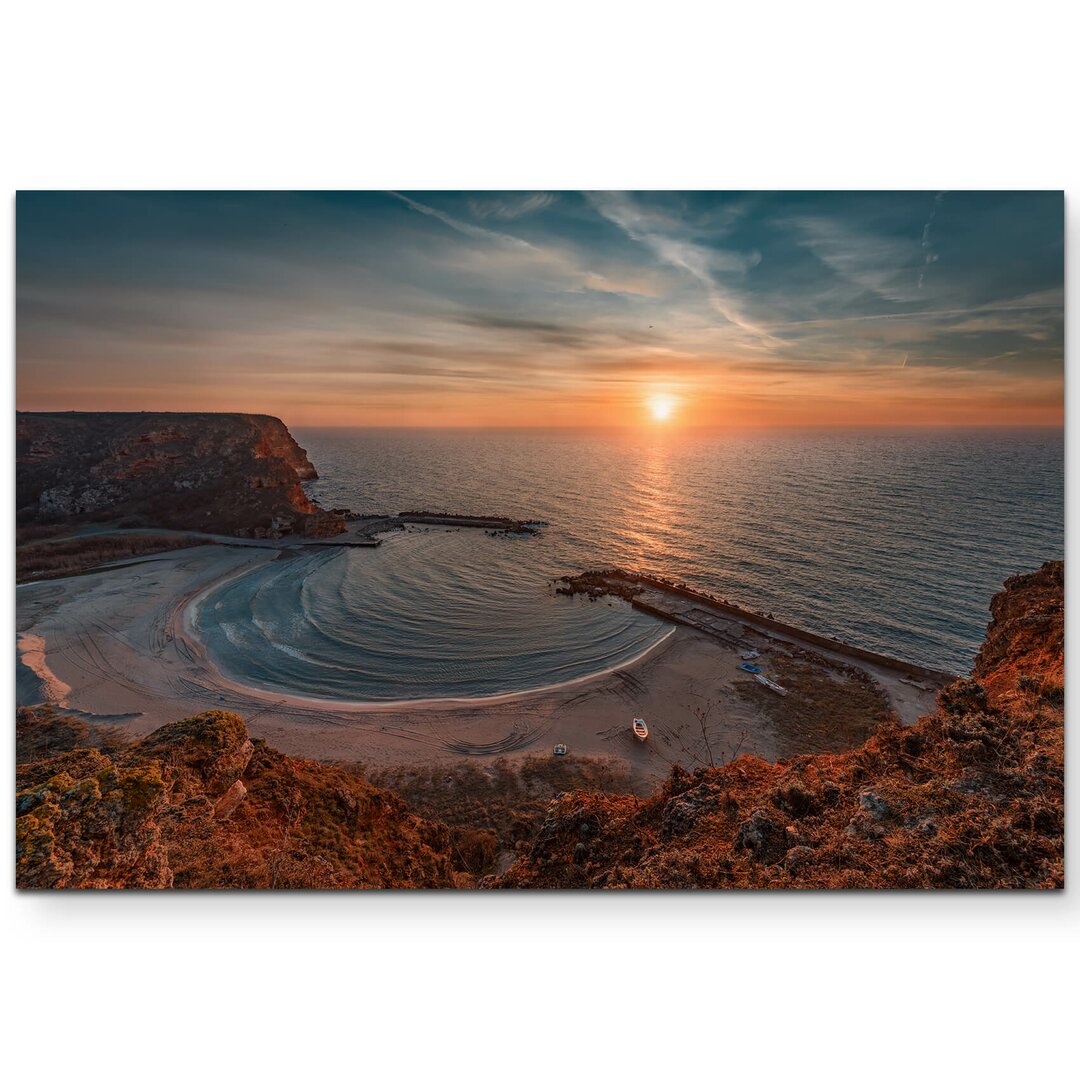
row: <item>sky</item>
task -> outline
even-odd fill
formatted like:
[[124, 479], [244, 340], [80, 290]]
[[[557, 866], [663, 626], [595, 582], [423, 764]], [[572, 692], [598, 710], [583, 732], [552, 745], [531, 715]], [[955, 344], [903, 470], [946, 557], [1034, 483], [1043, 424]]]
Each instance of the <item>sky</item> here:
[[24, 410], [197, 410], [271, 413], [296, 426], [575, 426], [1057, 425], [1063, 422], [1063, 195], [1059, 192], [400, 192], [21, 192], [16, 199], [17, 405]]

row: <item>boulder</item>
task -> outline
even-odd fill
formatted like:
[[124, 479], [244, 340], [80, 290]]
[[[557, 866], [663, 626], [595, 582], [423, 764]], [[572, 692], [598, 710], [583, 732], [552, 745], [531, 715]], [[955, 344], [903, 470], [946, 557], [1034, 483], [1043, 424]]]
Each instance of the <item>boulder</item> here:
[[247, 795], [247, 790], [242, 781], [238, 779], [233, 784], [217, 801], [214, 808], [214, 816], [219, 820], [227, 820], [236, 810]]

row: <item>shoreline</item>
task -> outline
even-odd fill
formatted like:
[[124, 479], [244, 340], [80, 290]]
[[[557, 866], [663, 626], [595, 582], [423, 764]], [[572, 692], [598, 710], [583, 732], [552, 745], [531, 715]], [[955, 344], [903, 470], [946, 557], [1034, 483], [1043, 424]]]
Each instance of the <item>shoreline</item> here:
[[[250, 544], [230, 546], [207, 544], [118, 564], [108, 573], [44, 581], [17, 594], [17, 631], [42, 640], [41, 656], [56, 681], [68, 687], [63, 706], [85, 718], [108, 718], [135, 736], [211, 708], [234, 712], [244, 718], [252, 734], [290, 755], [321, 760], [361, 761], [371, 769], [551, 752], [554, 742], [566, 743], [574, 756], [615, 755], [627, 762], [636, 781], [647, 787], [661, 780], [675, 763], [691, 769], [742, 752], [773, 760], [804, 752], [855, 745], [881, 721], [879, 706], [809, 714], [776, 712], [786, 706], [739, 669], [740, 651], [766, 643], [773, 664], [798, 667], [797, 677], [828, 689], [853, 669], [824, 656], [807, 665], [779, 635], [769, 639], [759, 628], [736, 628], [745, 638], [735, 645], [703, 627], [675, 622], [666, 635], [626, 662], [558, 684], [482, 697], [361, 702], [314, 698], [245, 684], [223, 674], [209, 657], [191, 621], [211, 589], [277, 559], [286, 545]], [[907, 724], [934, 707], [934, 693], [904, 684], [882, 668], [859, 678]], [[632, 716], [646, 716], [652, 733], [647, 744], [636, 744], [628, 728]], [[34, 690], [23, 678], [18, 704], [30, 704]], [[699, 722], [695, 710], [709, 710], [708, 722]], [[863, 687], [861, 700], [874, 704]]]
[[[225, 671], [211, 656], [196, 628], [196, 621], [204, 603], [215, 590], [261, 568], [262, 563], [243, 567], [211, 582], [186, 601], [173, 617], [174, 634], [181, 635], [190, 647], [202, 655], [208, 668], [216, 677], [217, 684], [243, 694], [277, 704], [285, 703], [304, 708], [310, 707], [342, 712], [359, 713], [418, 708], [464, 708], [503, 704], [583, 685], [593, 680], [633, 667], [661, 648], [675, 634], [674, 626], [640, 652], [618, 663], [563, 681], [520, 690], [510, 690], [493, 694], [465, 696], [444, 696], [420, 698], [398, 698], [381, 701], [340, 698], [326, 698], [273, 688], [257, 681], [246, 681]], [[304, 546], [317, 548], [325, 545], [318, 541]]]

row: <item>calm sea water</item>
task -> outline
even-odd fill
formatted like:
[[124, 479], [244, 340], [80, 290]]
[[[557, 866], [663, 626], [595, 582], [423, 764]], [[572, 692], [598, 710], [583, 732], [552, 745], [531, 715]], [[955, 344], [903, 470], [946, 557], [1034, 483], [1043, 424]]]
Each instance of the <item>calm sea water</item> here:
[[467, 696], [546, 685], [623, 662], [661, 638], [667, 627], [622, 606], [584, 605], [550, 595], [554, 576], [608, 564], [639, 568], [683, 581], [779, 618], [898, 657], [954, 671], [968, 670], [986, 630], [989, 600], [1007, 577], [1063, 555], [1063, 435], [1057, 431], [692, 433], [652, 430], [640, 433], [300, 430], [296, 434], [322, 476], [307, 487], [322, 504], [370, 512], [436, 509], [541, 518], [550, 524], [536, 539], [491, 538], [477, 531], [397, 534], [380, 548], [302, 557], [283, 578], [281, 566], [213, 598], [218, 617], [238, 641], [219, 640], [223, 667], [320, 696], [361, 698]]

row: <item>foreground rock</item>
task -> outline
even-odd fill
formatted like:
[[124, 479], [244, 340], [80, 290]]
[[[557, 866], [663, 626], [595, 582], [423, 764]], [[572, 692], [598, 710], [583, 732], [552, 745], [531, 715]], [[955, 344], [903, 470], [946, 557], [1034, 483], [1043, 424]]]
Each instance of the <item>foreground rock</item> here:
[[342, 770], [289, 758], [248, 737], [244, 723], [236, 715], [214, 711], [162, 727], [140, 742], [127, 745], [118, 735], [44, 709], [21, 711], [18, 718], [17, 829], [16, 869], [19, 888], [378, 888], [451, 887], [470, 884], [472, 879], [455, 865], [451, 830], [413, 815], [400, 798]]
[[952, 888], [1063, 887], [1063, 681], [1064, 573], [1061, 562], [1045, 564], [1038, 572], [1010, 579], [992, 602], [993, 619], [971, 679], [959, 679], [940, 692], [938, 710], [910, 729], [888, 724], [862, 746], [846, 753], [804, 756], [773, 764], [749, 757], [692, 774], [676, 769], [659, 795], [643, 803], [632, 797], [571, 793], [553, 803], [536, 842], [499, 882], [505, 887]]
[[17, 516], [20, 524], [105, 522], [242, 535], [302, 534], [312, 536], [334, 535], [344, 530], [343, 518], [314, 506], [300, 484], [318, 475], [283, 423], [274, 417], [247, 414], [143, 413], [18, 413], [16, 417], [16, 476]]

